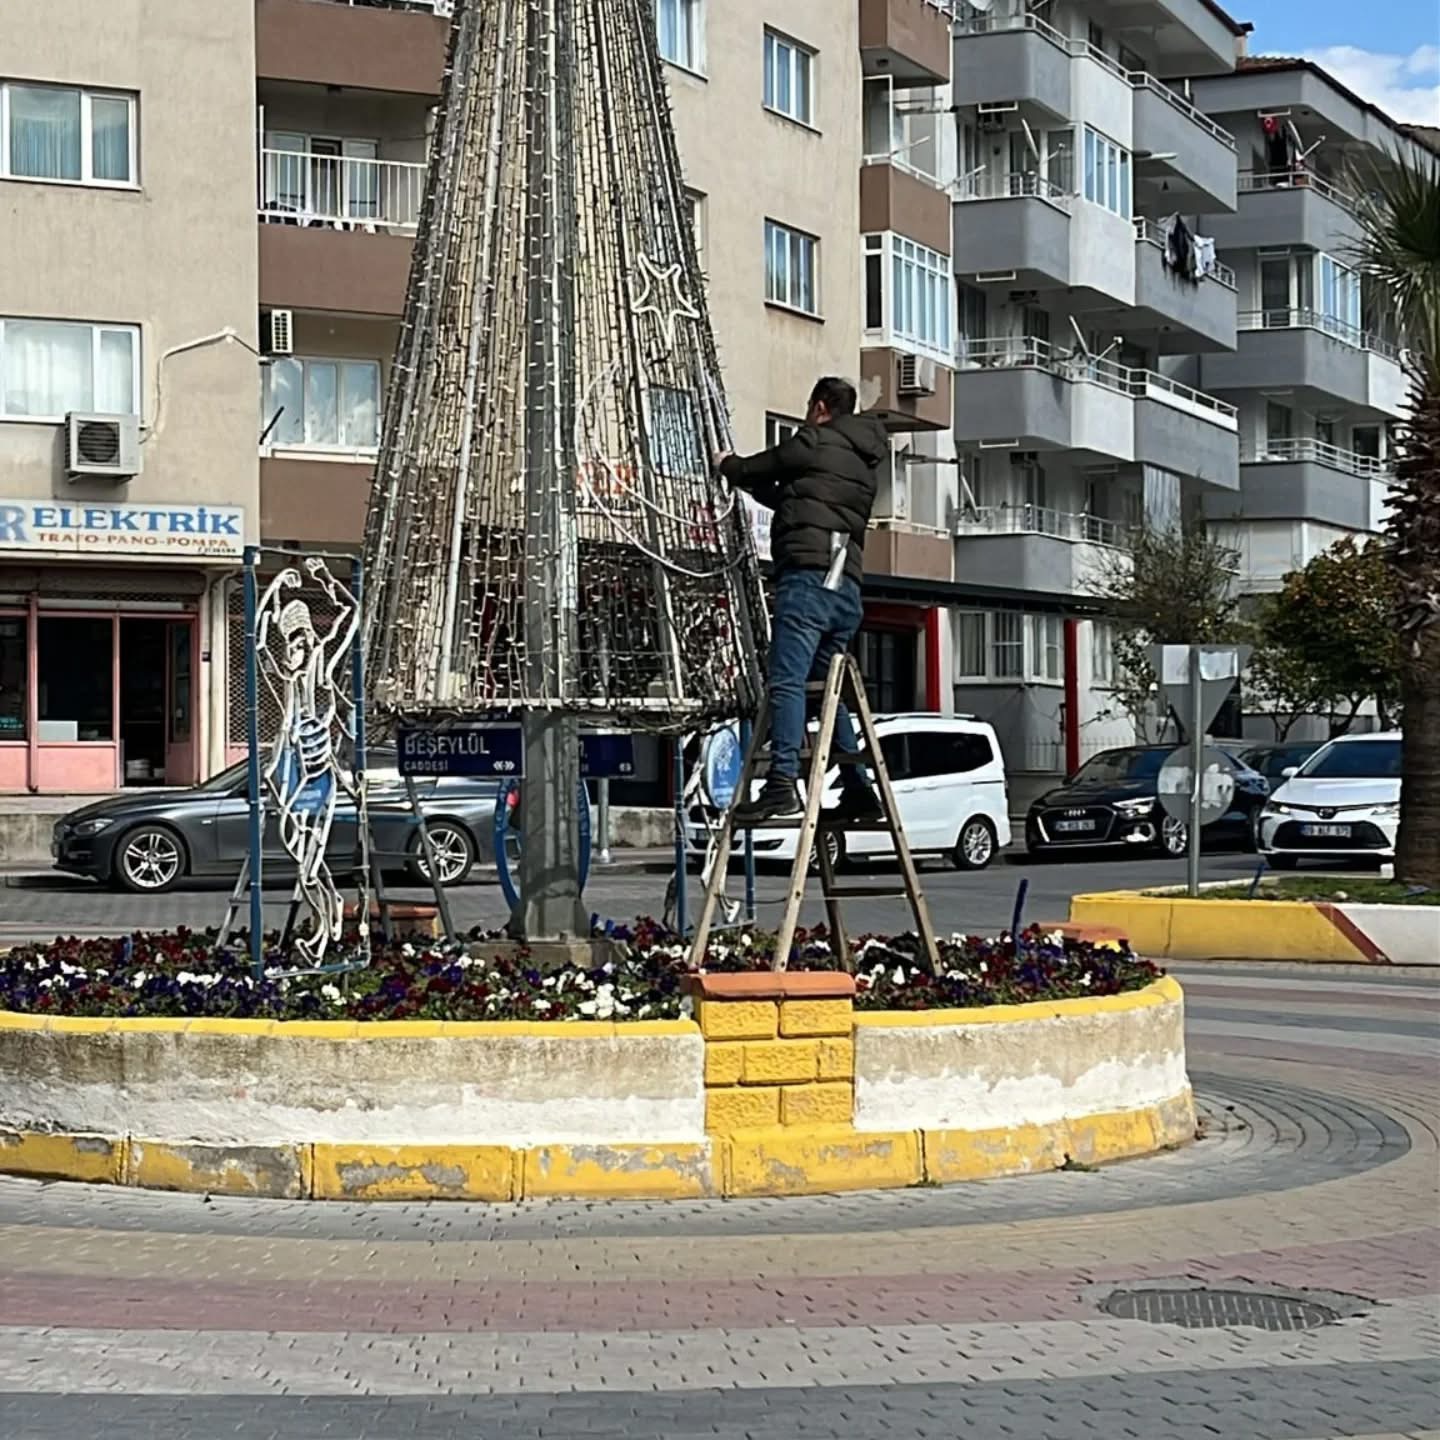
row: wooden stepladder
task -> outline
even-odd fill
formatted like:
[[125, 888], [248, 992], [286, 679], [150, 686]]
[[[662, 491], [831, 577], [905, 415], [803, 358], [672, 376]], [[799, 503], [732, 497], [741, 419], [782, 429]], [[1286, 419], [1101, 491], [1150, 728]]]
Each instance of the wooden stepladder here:
[[[825, 681], [807, 685], [807, 692], [821, 695], [819, 728], [808, 754], [809, 764], [805, 788], [805, 813], [799, 820], [765, 820], [753, 829], [799, 828], [799, 835], [775, 950], [774, 969], [786, 970], [806, 893], [812, 857], [816, 860], [826, 907], [832, 946], [848, 970], [852, 965], [841, 902], [848, 898], [907, 898], [924, 955], [933, 973], [939, 973], [939, 957], [935, 933], [905, 833], [857, 663], [846, 653], [833, 658]], [[864, 744], [863, 761], [872, 771], [883, 818], [872, 823], [829, 819], [822, 810], [826, 779], [831, 763], [835, 724], [842, 701], [850, 707]], [[751, 796], [761, 750], [769, 735], [769, 700], [762, 702], [732, 803], [721, 824], [690, 953], [692, 968], [703, 960], [727, 873], [735, 829], [734, 810]], [[838, 886], [830, 846], [817, 842], [828, 827], [853, 831], [885, 831], [891, 835], [904, 889], [874, 885]]]

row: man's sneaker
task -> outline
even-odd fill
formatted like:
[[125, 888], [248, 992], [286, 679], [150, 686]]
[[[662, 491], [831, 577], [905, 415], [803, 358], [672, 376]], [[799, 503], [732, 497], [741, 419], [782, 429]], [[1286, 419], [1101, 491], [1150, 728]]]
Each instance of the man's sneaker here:
[[877, 822], [883, 819], [883, 811], [878, 797], [872, 787], [868, 785], [848, 785], [842, 789], [838, 804], [824, 812], [826, 818], [861, 823]]
[[804, 813], [795, 780], [770, 776], [757, 797], [736, 807], [732, 817], [735, 828], [748, 828], [757, 826], [769, 821], [801, 818]]

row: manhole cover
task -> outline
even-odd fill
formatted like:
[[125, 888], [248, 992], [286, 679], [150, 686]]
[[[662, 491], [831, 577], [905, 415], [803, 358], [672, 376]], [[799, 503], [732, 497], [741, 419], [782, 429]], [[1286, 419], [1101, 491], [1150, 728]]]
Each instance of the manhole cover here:
[[1339, 1311], [1313, 1301], [1290, 1295], [1198, 1288], [1174, 1289], [1122, 1290], [1113, 1292], [1101, 1304], [1102, 1311], [1116, 1318], [1194, 1328], [1252, 1327], [1270, 1331], [1308, 1330], [1334, 1323], [1342, 1318]]

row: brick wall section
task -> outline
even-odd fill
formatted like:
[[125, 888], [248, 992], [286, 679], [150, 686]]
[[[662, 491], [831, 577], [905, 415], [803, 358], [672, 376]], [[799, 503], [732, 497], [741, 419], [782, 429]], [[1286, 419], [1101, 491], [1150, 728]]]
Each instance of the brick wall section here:
[[854, 1104], [853, 977], [841, 974], [707, 974], [695, 978], [696, 1015], [705, 1041], [706, 1128], [712, 1135], [779, 1126], [850, 1125]]

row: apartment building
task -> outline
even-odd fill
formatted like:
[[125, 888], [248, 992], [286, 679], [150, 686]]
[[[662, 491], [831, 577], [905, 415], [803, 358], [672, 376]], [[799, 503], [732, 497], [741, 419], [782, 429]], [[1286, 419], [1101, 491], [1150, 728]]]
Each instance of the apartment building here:
[[260, 531], [257, 479], [256, 247], [254, 241], [253, 12], [228, 0], [188, 0], [178, 24], [177, 7], [152, 0], [7, 0], [0, 51], [0, 494], [0, 792], [104, 791], [127, 782], [196, 780], [224, 758], [226, 681], [224, 579]]
[[959, 136], [954, 212], [958, 347], [955, 405], [959, 463], [952, 515], [956, 577], [976, 599], [952, 616], [956, 705], [995, 722], [1019, 790], [1068, 769], [1098, 748], [1132, 739], [1132, 726], [1112, 702], [1113, 636], [1095, 613], [1095, 591], [1123, 559], [1128, 536], [1141, 526], [1173, 524], [1189, 505], [1238, 491], [1238, 416], [1233, 402], [1187, 380], [1186, 356], [1228, 353], [1236, 343], [1236, 275], [1217, 253], [1215, 227], [1236, 209], [1236, 141], [1190, 99], [1190, 77], [1231, 70], [1244, 29], [1208, 0], [1058, 0], [1045, 4], [995, 0], [964, 6], [955, 29], [954, 98]]
[[1397, 153], [1416, 154], [1419, 141], [1310, 61], [1256, 57], [1242, 60], [1235, 74], [1197, 82], [1195, 102], [1236, 137], [1239, 149], [1238, 208], [1212, 225], [1220, 257], [1237, 275], [1239, 315], [1236, 349], [1199, 358], [1197, 383], [1238, 408], [1241, 484], [1236, 492], [1209, 496], [1206, 507], [1216, 527], [1240, 552], [1241, 582], [1248, 595], [1277, 590], [1286, 576], [1345, 535], [1373, 532], [1383, 524], [1390, 473], [1390, 431], [1401, 412], [1406, 389], [1393, 313], [1356, 271], [1351, 253], [1358, 231], [1350, 188], [1369, 169]]

